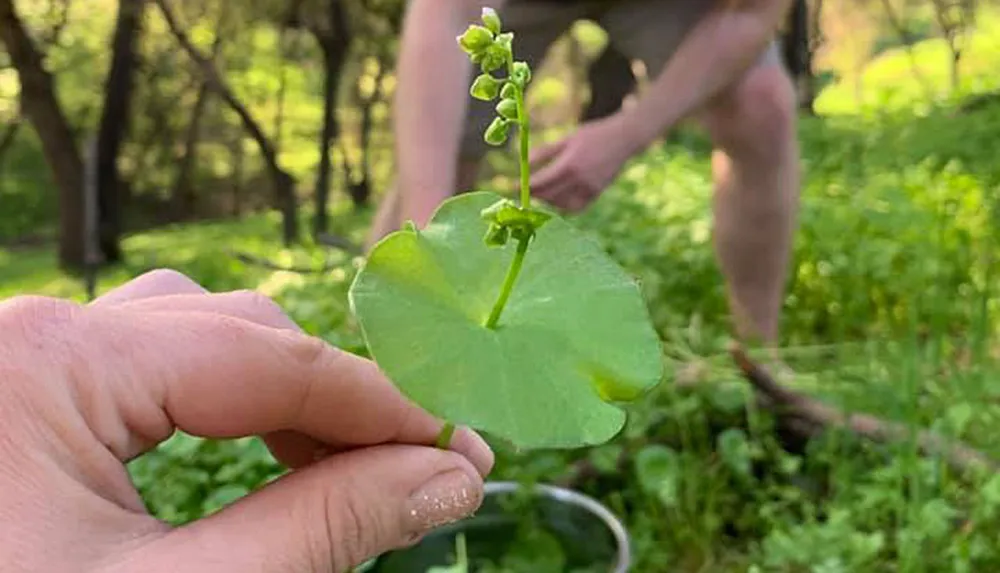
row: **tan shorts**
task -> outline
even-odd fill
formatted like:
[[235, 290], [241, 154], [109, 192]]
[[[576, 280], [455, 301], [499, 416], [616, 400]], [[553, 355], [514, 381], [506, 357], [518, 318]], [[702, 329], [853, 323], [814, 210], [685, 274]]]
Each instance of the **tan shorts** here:
[[[505, 30], [513, 32], [515, 58], [527, 61], [533, 70], [539, 68], [550, 46], [578, 20], [588, 19], [597, 23], [607, 32], [609, 41], [625, 57], [643, 62], [650, 77], [657, 76], [691, 29], [713, 7], [713, 0], [508, 0], [499, 13]], [[477, 160], [492, 148], [483, 141], [483, 133], [495, 116], [494, 103], [470, 99], [460, 150], [462, 160]], [[780, 63], [780, 57], [776, 41], [761, 56], [758, 65]], [[592, 91], [602, 90], [601, 85], [591, 85]]]

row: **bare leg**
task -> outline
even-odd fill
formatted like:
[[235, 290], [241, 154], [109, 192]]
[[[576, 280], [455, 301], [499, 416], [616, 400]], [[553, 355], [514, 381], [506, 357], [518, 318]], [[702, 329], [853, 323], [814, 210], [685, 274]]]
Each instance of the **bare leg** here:
[[[372, 223], [364, 248], [367, 253], [377, 242], [390, 233], [398, 229], [403, 223], [403, 214], [401, 208], [401, 199], [397, 185], [393, 184], [387, 191], [385, 196], [380, 204]], [[472, 189], [476, 183], [480, 166], [479, 160], [464, 160], [459, 162], [457, 173], [457, 190], [466, 191]]]
[[795, 93], [789, 78], [779, 64], [754, 67], [739, 83], [711, 104], [703, 117], [716, 148], [712, 158], [715, 191], [713, 204], [715, 221], [714, 245], [727, 285], [727, 290], [738, 336], [746, 343], [761, 342], [768, 347], [777, 344], [780, 317], [797, 215], [800, 179], [799, 152], [795, 126]]

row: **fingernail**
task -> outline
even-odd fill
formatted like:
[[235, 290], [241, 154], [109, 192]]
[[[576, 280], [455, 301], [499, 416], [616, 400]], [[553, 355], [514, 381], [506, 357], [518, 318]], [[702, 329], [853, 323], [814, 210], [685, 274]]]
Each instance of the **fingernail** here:
[[410, 497], [406, 510], [406, 520], [413, 535], [418, 536], [443, 525], [457, 521], [469, 516], [480, 506], [483, 496], [482, 480], [474, 479], [465, 471], [457, 469], [438, 474], [422, 486]]

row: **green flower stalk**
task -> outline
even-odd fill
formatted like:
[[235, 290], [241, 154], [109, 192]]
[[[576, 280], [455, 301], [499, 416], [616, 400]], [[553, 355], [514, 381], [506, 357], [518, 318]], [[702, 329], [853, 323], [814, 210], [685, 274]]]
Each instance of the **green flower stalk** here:
[[[515, 283], [531, 240], [538, 229], [549, 219], [549, 215], [530, 206], [529, 140], [530, 136], [529, 122], [525, 101], [525, 90], [532, 77], [528, 63], [514, 60], [512, 47], [513, 33], [503, 33], [500, 18], [494, 10], [488, 7], [483, 9], [481, 18], [483, 25], [472, 24], [457, 40], [459, 45], [468, 55], [473, 63], [479, 65], [482, 73], [475, 78], [470, 89], [470, 96], [483, 101], [493, 101], [499, 96], [500, 100], [495, 109], [497, 115], [485, 131], [484, 139], [489, 145], [500, 146], [507, 142], [511, 127], [517, 127], [519, 138], [520, 187], [520, 206], [509, 200], [503, 200], [482, 211], [482, 217], [490, 224], [483, 240], [491, 247], [503, 246], [512, 238], [518, 241], [517, 249], [494, 306], [484, 325], [495, 329]], [[506, 68], [506, 78], [497, 78], [492, 74], [502, 67]]]

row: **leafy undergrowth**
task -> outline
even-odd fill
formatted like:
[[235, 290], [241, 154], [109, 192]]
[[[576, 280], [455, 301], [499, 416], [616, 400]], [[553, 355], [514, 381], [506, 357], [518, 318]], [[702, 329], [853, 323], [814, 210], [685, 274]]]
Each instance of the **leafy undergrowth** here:
[[[500, 460], [494, 478], [557, 481], [576, 474], [584, 459], [588, 468], [577, 487], [602, 499], [628, 523], [636, 547], [636, 572], [683, 571], [879, 572], [986, 571], [1000, 568], [1000, 478], [992, 475], [961, 477], [936, 460], [917, 455], [909, 443], [879, 448], [841, 432], [807, 443], [788, 434], [754, 403], [724, 350], [729, 337], [723, 285], [712, 251], [709, 168], [703, 140], [691, 135], [679, 145], [654, 150], [629, 166], [616, 186], [575, 222], [598, 237], [614, 257], [639, 278], [671, 364], [667, 380], [636, 407], [624, 432], [608, 445], [571, 453], [542, 452], [526, 456], [497, 445]], [[945, 433], [1000, 457], [991, 437], [1000, 429], [1000, 364], [995, 353], [996, 247], [993, 200], [1000, 183], [989, 138], [1000, 131], [1000, 108], [955, 115], [949, 112], [906, 123], [894, 120], [806, 121], [802, 129], [806, 176], [795, 262], [784, 314], [785, 360], [797, 372], [796, 387], [829, 402]], [[171, 266], [188, 273], [211, 289], [258, 288], [272, 295], [309, 331], [353, 352], [364, 353], [358, 328], [349, 315], [346, 294], [358, 261], [315, 248], [274, 249], [276, 221], [262, 216], [241, 222], [187, 226], [134, 236], [126, 242], [130, 265], [101, 278], [104, 289], [153, 266]], [[129, 467], [153, 513], [175, 524], [210, 513], [281, 474], [259, 441], [210, 442], [179, 435]], [[2, 252], [4, 273], [0, 296], [31, 292], [80, 297], [80, 282], [53, 274], [51, 253]], [[279, 263], [321, 266], [326, 256], [339, 257], [333, 270], [314, 276], [276, 272], [236, 260], [226, 252], [232, 247]], [[341, 214], [333, 224], [357, 239], [364, 230], [365, 219]], [[696, 382], [693, 389], [678, 390], [677, 381]]]
[[[978, 6], [975, 25], [963, 41], [958, 85], [952, 85], [952, 54], [945, 39], [940, 37], [929, 37], [916, 42], [908, 50], [905, 46], [896, 45], [878, 54], [866, 64], [860, 81], [863, 89], [858, 91], [854, 81], [840, 80], [825, 87], [815, 102], [817, 111], [824, 115], [883, 114], [887, 112], [924, 113], [938, 105], [957, 101], [975, 94], [995, 93], [1000, 87], [995, 69], [1000, 56], [1000, 13], [994, 4], [982, 3]], [[922, 20], [931, 27], [935, 27], [933, 11], [929, 2]], [[889, 33], [894, 45], [898, 42], [898, 35]]]

